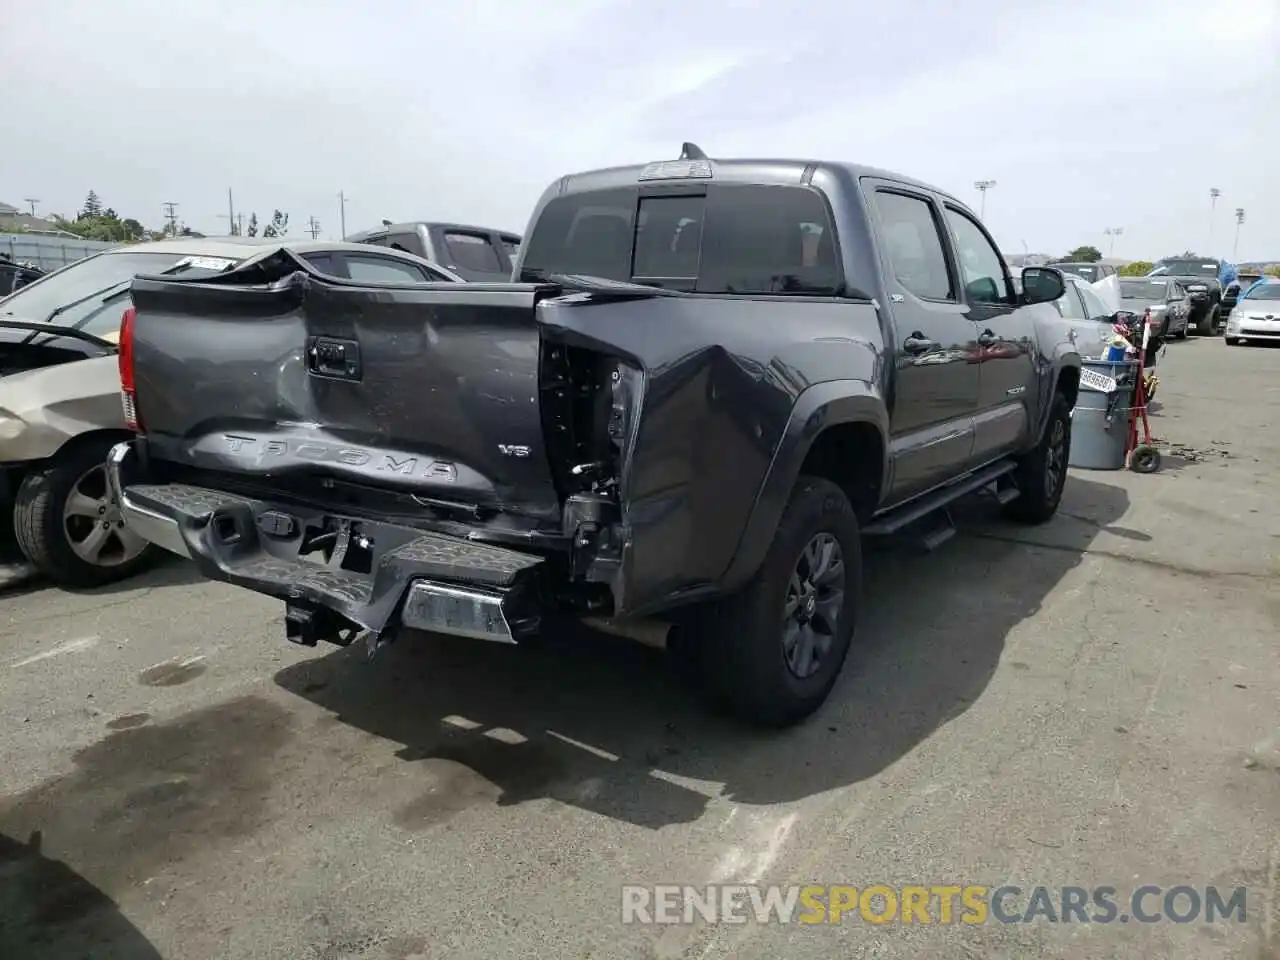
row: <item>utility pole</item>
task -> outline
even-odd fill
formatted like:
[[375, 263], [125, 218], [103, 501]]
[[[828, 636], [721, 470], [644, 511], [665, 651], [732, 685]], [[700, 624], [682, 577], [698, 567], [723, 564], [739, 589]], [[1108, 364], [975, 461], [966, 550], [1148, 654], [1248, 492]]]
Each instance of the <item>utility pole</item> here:
[[229, 230], [232, 235], [237, 235], [237, 226], [235, 216], [234, 206], [232, 196], [232, 189], [228, 186], [228, 210]]
[[987, 191], [991, 188], [997, 186], [997, 182], [993, 179], [975, 181], [974, 186], [980, 193], [980, 218], [985, 217], [985, 200]]
[[1236, 260], [1238, 253], [1238, 245], [1241, 226], [1245, 220], [1245, 212], [1244, 208], [1236, 208], [1235, 213], [1236, 225], [1235, 236], [1233, 246], [1233, 253], [1232, 260]]
[[1209, 225], [1209, 246], [1205, 256], [1213, 256], [1213, 241], [1214, 223], [1216, 208], [1216, 201], [1221, 195], [1220, 189], [1214, 187], [1209, 189], [1209, 193], [1211, 200], [1211, 209]]
[[1124, 227], [1109, 227], [1104, 230], [1104, 234], [1110, 238], [1109, 243], [1108, 259], [1112, 257], [1114, 250], [1115, 237], [1122, 235], [1124, 231]]
[[41, 201], [36, 198], [24, 198], [23, 202], [29, 203], [32, 218], [36, 216], [36, 205]]
[[177, 236], [177, 226], [176, 209], [179, 203], [173, 202], [165, 202], [161, 205], [166, 209], [165, 217], [169, 223], [169, 231], [170, 236]]
[[321, 228], [321, 225], [315, 216], [310, 216], [307, 228], [313, 240], [317, 239]]
[[340, 219], [341, 239], [346, 241], [345, 218], [345, 211], [346, 205], [349, 200], [343, 191], [339, 191], [338, 195], [340, 211]]

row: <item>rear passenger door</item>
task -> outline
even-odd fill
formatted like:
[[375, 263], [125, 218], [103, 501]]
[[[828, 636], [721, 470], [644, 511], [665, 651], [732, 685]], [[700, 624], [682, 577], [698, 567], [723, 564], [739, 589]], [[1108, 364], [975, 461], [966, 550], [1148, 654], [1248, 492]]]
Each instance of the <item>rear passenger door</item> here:
[[954, 267], [948, 256], [941, 211], [929, 194], [894, 182], [867, 178], [862, 181], [879, 237], [878, 247], [896, 339], [892, 347], [895, 365], [890, 402], [891, 452], [893, 458], [892, 501], [897, 503], [920, 494], [946, 480], [969, 463], [973, 446], [973, 421], [979, 398], [979, 364], [975, 362], [976, 328], [960, 298]]
[[961, 281], [961, 297], [967, 317], [976, 324], [979, 395], [974, 423], [973, 466], [977, 466], [1017, 449], [1029, 435], [1033, 406], [1037, 402], [1034, 323], [1028, 308], [1017, 305], [1002, 255], [978, 220], [957, 205], [947, 202], [944, 207]]

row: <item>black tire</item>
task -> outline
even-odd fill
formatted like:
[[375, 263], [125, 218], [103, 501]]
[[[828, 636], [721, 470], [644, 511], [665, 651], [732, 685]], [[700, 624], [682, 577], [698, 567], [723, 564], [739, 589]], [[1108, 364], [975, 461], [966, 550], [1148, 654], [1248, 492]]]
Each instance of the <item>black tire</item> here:
[[[836, 485], [822, 478], [801, 476], [794, 489], [765, 558], [755, 577], [737, 595], [695, 608], [679, 625], [675, 652], [687, 671], [692, 666], [703, 692], [718, 707], [747, 722], [773, 728], [792, 726], [808, 717], [824, 703], [838, 679], [850, 649], [860, 603], [862, 572], [860, 533], [856, 516], [845, 494]], [[824, 622], [819, 604], [808, 603], [813, 635], [824, 637], [825, 652], [812, 656], [808, 675], [788, 661], [786, 636], [805, 631], [803, 624], [790, 631], [786, 608], [797, 574], [803, 569], [807, 552], [815, 542], [834, 542], [842, 564], [830, 587], [843, 591], [838, 601], [832, 597], [835, 624]]]
[[1181, 340], [1186, 340], [1188, 336], [1188, 324], [1186, 322], [1175, 335], [1176, 339]]
[[1240, 342], [1240, 338], [1236, 337], [1225, 337], [1225, 342], [1227, 346], [1238, 346]]
[[1147, 445], [1138, 445], [1127, 455], [1127, 465], [1130, 470], [1142, 474], [1148, 474], [1157, 472], [1161, 465], [1161, 454], [1157, 448]]
[[[114, 439], [95, 440], [71, 444], [58, 454], [48, 467], [30, 472], [20, 485], [15, 498], [14, 517], [15, 534], [20, 549], [40, 573], [60, 585], [79, 588], [99, 586], [120, 581], [136, 574], [155, 558], [157, 550], [149, 544], [133, 557], [124, 548], [114, 553], [106, 550], [103, 564], [91, 563], [78, 555], [72, 544], [72, 531], [63, 517], [69, 497], [90, 471], [103, 465]], [[108, 506], [105, 521], [115, 524], [118, 520]], [[113, 528], [114, 543], [124, 544]], [[120, 562], [108, 562], [118, 555]], [[77, 517], [77, 530], [82, 528]]]
[[1209, 309], [1198, 328], [1197, 332], [1203, 335], [1214, 335], [1218, 328], [1220, 312], [1218, 306], [1214, 305]]
[[[1011, 519], [1024, 524], [1041, 524], [1052, 518], [1057, 511], [1066, 482], [1071, 440], [1071, 407], [1062, 392], [1055, 392], [1048, 422], [1041, 440], [1035, 448], [1020, 458], [1017, 469], [1013, 473], [1013, 478], [1020, 493], [1018, 497], [1004, 506], [1003, 513]], [[1050, 485], [1049, 478], [1051, 467], [1054, 472], [1054, 482]]]

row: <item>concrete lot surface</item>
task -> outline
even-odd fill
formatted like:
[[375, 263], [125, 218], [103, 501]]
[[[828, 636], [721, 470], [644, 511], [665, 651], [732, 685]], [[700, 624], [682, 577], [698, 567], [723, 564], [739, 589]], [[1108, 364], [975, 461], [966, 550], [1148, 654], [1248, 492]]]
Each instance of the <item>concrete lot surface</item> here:
[[[805, 727], [766, 736], [709, 716], [672, 680], [660, 653], [613, 638], [565, 637], [529, 651], [430, 637], [406, 639], [365, 664], [361, 649], [298, 649], [284, 642], [281, 606], [230, 587], [194, 582], [184, 565], [168, 565], [126, 586], [89, 595], [29, 587], [0, 597], [0, 957], [199, 960], [418, 960], [422, 958], [912, 958], [1257, 958], [1280, 957], [1280, 497], [1280, 351], [1196, 339], [1172, 345], [1162, 363], [1156, 431], [1175, 455], [1158, 475], [1074, 471], [1059, 519], [1031, 531], [1001, 523], [983, 502], [964, 510], [961, 535], [930, 556], [883, 548], [868, 557], [867, 605], [857, 651], [828, 706]], [[853, 912], [837, 925], [622, 925], [620, 886], [715, 882], [1117, 887], [1120, 904], [1140, 885], [1247, 888], [1244, 922], [870, 924]]]

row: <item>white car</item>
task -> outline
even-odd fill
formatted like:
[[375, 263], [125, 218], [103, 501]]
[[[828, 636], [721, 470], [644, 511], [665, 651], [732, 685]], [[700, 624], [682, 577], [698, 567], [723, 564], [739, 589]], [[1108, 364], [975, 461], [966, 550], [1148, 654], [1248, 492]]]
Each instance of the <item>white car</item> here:
[[1226, 344], [1232, 346], [1251, 340], [1271, 340], [1280, 341], [1280, 279], [1254, 285], [1239, 299], [1227, 319], [1224, 334]]

